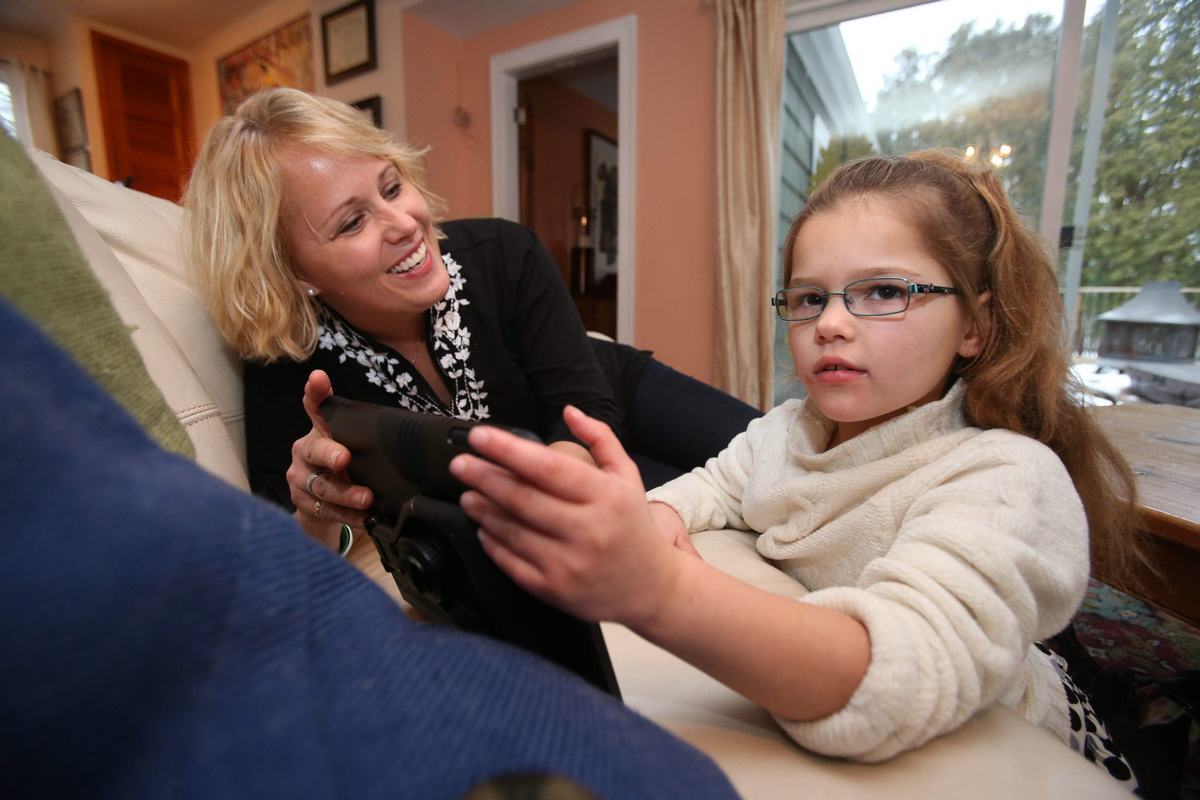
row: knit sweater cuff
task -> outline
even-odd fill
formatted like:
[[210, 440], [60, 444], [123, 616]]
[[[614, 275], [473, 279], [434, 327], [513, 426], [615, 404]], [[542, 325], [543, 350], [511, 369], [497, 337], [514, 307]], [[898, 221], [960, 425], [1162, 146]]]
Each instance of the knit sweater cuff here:
[[712, 513], [702, 513], [707, 504], [700, 501], [703, 488], [698, 479], [688, 473], [647, 492], [646, 496], [647, 502], [661, 502], [671, 507], [679, 516], [688, 532], [693, 533], [703, 530], [725, 528], [725, 524], [715, 524]]
[[862, 681], [843, 708], [824, 718], [805, 722], [775, 717], [787, 734], [803, 747], [818, 753], [868, 762], [882, 761], [921, 744], [940, 732], [953, 710], [944, 708], [945, 698], [938, 697], [936, 676], [946, 676], [950, 665], [936, 663], [932, 653], [922, 648], [913, 649], [913, 640], [905, 633], [909, 626], [903, 614], [860, 589], [837, 587], [814, 592], [800, 600], [843, 613], [862, 622], [871, 636], [871, 658]]

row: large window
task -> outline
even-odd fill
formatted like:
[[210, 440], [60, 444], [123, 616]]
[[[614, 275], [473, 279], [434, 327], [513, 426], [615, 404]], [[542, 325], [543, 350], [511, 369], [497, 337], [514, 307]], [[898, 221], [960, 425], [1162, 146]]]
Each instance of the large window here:
[[[880, 2], [793, 3], [802, 10], [790, 15], [783, 95], [779, 243], [812, 187], [844, 160], [873, 152], [900, 152], [929, 147], [954, 147], [966, 158], [992, 162], [1022, 216], [1050, 242], [1061, 239], [1060, 270], [1075, 346], [1083, 359], [1094, 357], [1099, 334], [1096, 315], [1130, 299], [1147, 280], [1176, 280], [1192, 301], [1200, 294], [1200, 208], [1200, 4], [1191, 0], [1016, 0], [985, 4], [972, 0], [938, 0], [921, 4], [896, 0], [897, 10], [865, 16], [854, 13]], [[776, 343], [776, 399], [793, 396], [800, 388], [789, 376], [790, 362], [782, 329]], [[1070, 140], [1053, 138], [1055, 130], [1071, 130]]]
[[1099, 1], [1089, 2], [1065, 221], [1074, 235], [1062, 252], [1064, 287], [1074, 292], [1073, 344], [1084, 358], [1096, 355], [1103, 329], [1097, 316], [1129, 300], [1146, 281], [1175, 281], [1193, 305], [1200, 296], [1200, 151], [1200, 3], [1177, 0], [1122, 0], [1109, 8]]
[[[951, 147], [966, 157], [994, 163], [1021, 213], [1036, 228], [1041, 208], [1053, 86], [1062, 6], [1061, 0], [1025, 0], [986, 5], [973, 0], [944, 0], [801, 31], [788, 37], [783, 94], [779, 244], [811, 188], [845, 160], [872, 153], [900, 152], [933, 147]], [[795, 395], [799, 388], [791, 373], [782, 325], [776, 340], [776, 400]]]

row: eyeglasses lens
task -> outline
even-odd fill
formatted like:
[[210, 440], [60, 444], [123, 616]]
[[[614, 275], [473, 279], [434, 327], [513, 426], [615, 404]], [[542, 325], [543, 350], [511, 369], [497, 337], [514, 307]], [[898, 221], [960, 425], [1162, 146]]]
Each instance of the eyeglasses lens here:
[[906, 309], [908, 304], [908, 290], [906, 282], [893, 279], [869, 279], [850, 283], [845, 289], [847, 300], [853, 313], [866, 316], [879, 316], [900, 313]]
[[[872, 278], [853, 282], [847, 285], [840, 294], [844, 294], [847, 306], [851, 313], [860, 316], [883, 316], [902, 313], [907, 309], [909, 297], [908, 284], [904, 280], [889, 278]], [[817, 318], [824, 309], [830, 295], [818, 287], [798, 287], [780, 291], [782, 302], [777, 303], [780, 318], [790, 321], [802, 321]]]

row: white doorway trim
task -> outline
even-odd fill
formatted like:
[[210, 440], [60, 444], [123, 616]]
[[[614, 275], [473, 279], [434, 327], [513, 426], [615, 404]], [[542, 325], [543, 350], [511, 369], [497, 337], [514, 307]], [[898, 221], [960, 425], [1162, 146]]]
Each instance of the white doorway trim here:
[[519, 222], [518, 134], [514, 111], [517, 106], [517, 85], [519, 80], [556, 61], [616, 46], [618, 62], [618, 181], [617, 340], [630, 344], [634, 342], [635, 292], [636, 102], [636, 16], [629, 15], [495, 55], [490, 60], [491, 95], [493, 215]]

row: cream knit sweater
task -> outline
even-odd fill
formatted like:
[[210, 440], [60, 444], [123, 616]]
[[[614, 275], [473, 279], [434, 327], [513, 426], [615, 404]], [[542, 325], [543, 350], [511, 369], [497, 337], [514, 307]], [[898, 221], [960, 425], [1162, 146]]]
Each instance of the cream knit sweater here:
[[870, 761], [886, 759], [954, 729], [991, 703], [1002, 702], [1066, 741], [1068, 728], [1065, 693], [1052, 664], [1031, 644], [1064, 629], [1082, 600], [1088, 573], [1087, 526], [1083, 508], [1065, 468], [1053, 452], [1033, 439], [1005, 430], [967, 427], [962, 410], [964, 389], [960, 381], [940, 400], [918, 407], [824, 453], [833, 424], [806, 401], [789, 400], [753, 423], [705, 466], [650, 492], [648, 497], [674, 507], [690, 532], [728, 527], [758, 531], [757, 551], [812, 591], [802, 601], [841, 611], [863, 622], [871, 638], [871, 659], [865, 677], [845, 708], [811, 723], [777, 718], [788, 734], [804, 747], [825, 754]]

